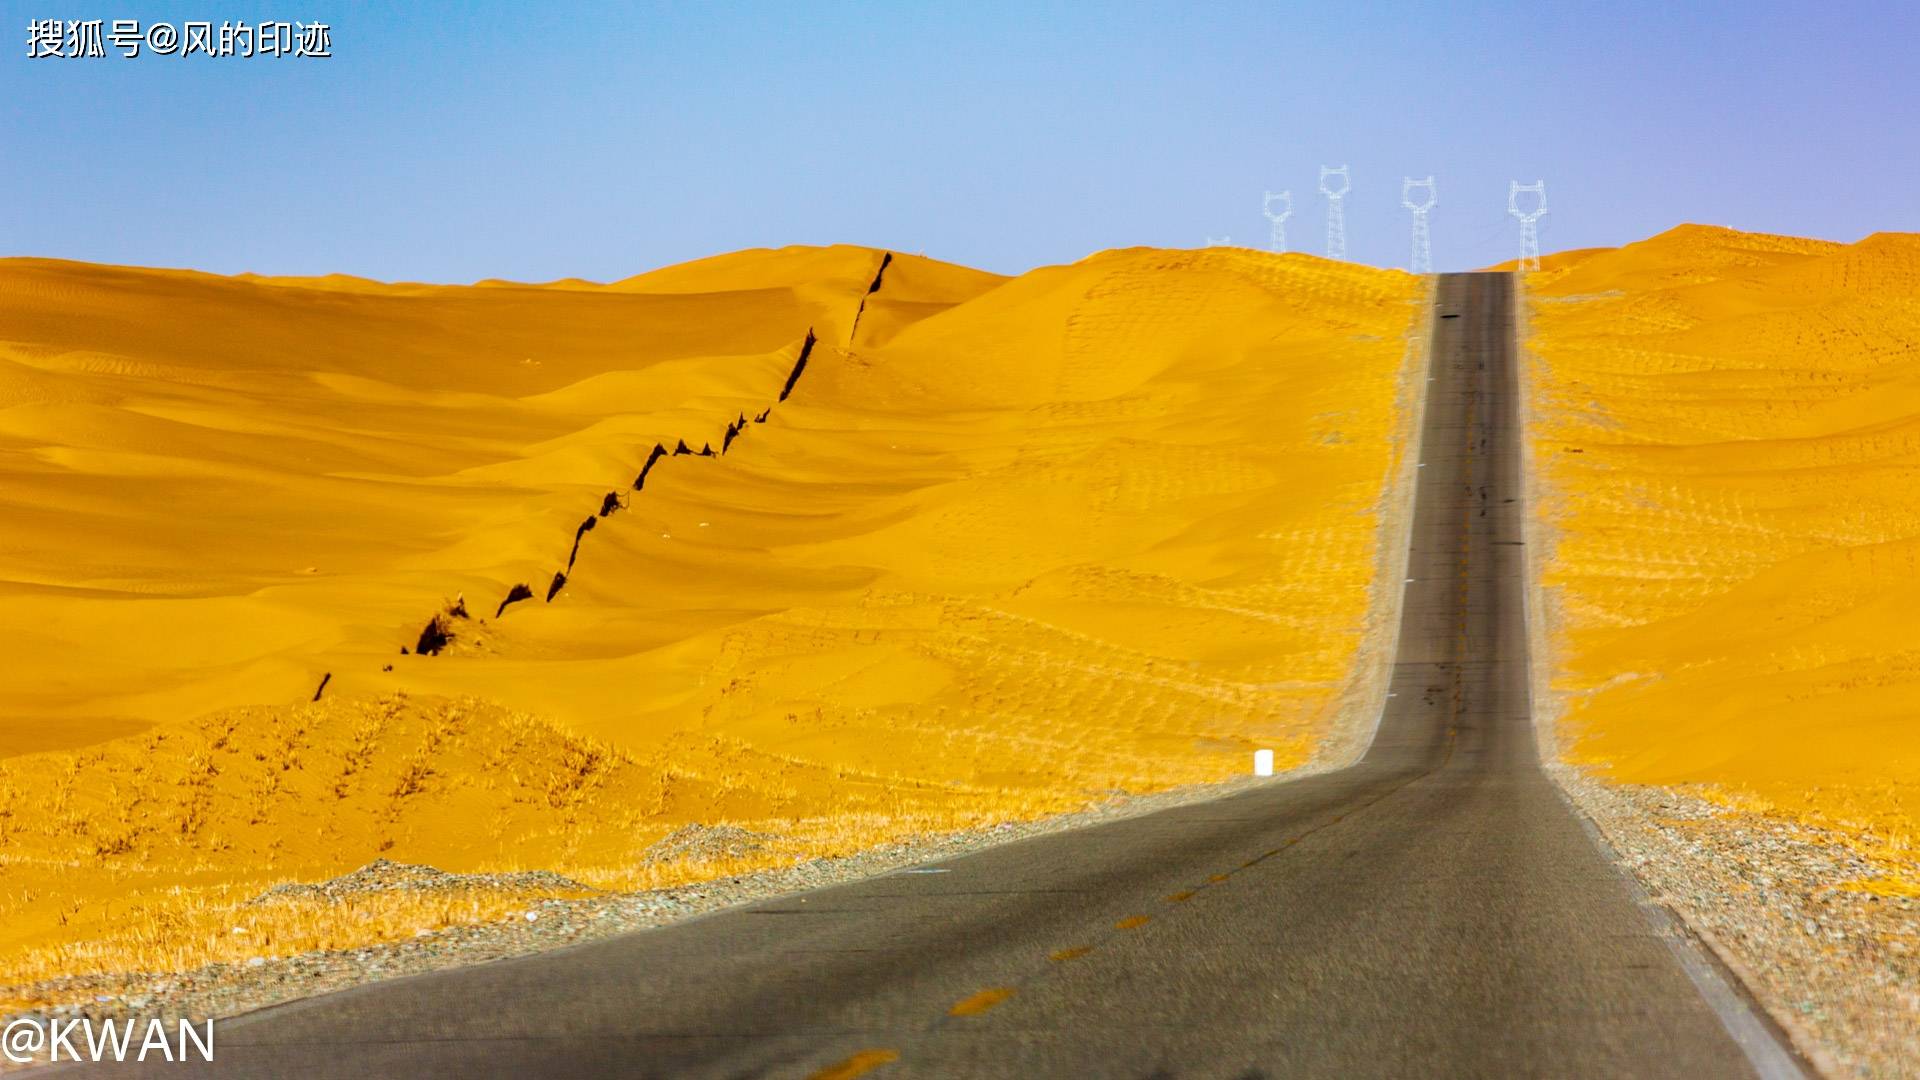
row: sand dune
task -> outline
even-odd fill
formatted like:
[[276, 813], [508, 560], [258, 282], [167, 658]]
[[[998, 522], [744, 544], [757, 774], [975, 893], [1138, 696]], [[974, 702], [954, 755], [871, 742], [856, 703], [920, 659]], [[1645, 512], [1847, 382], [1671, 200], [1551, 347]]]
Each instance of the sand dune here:
[[[1686, 226], [1627, 248], [1556, 256], [1534, 280], [1535, 458], [1552, 499], [1545, 511], [1556, 541], [1544, 575], [1559, 617], [1557, 688], [1564, 690], [1570, 756], [1628, 782], [1708, 785], [1726, 802], [1792, 814], [1854, 835], [1866, 849], [1911, 858], [1920, 778], [1920, 733], [1913, 707], [1920, 677], [1910, 628], [1920, 591], [1920, 335], [1920, 235], [1882, 234], [1848, 245]], [[1868, 887], [1897, 890], [1914, 884], [1887, 878]]]
[[[276, 881], [323, 879], [382, 856], [460, 871], [544, 867], [595, 886], [641, 887], [854, 849], [894, 837], [1068, 810], [1108, 795], [1242, 774], [1255, 744], [1300, 763], [1329, 723], [1366, 621], [1378, 511], [1401, 423], [1394, 410], [1419, 288], [1407, 275], [1236, 251], [1116, 251], [1010, 280], [917, 257], [841, 247], [736, 253], [603, 285], [388, 286], [356, 279], [254, 279], [25, 260], [0, 261], [0, 615], [10, 659], [0, 673], [0, 982], [350, 944], [498, 914], [513, 898], [326, 916], [248, 906], [249, 935], [229, 934], [241, 902]], [[679, 825], [726, 821], [766, 839], [747, 859], [647, 858], [647, 847]]]

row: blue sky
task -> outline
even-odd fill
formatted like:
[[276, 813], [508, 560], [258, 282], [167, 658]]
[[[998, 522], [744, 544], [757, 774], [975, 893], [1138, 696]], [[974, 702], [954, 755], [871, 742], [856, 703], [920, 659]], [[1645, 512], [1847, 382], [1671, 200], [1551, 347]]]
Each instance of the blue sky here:
[[[1122, 245], [1196, 246], [1210, 235], [1263, 247], [1262, 190], [1293, 189], [1292, 247], [1317, 252], [1324, 243], [1324, 202], [1314, 193], [1320, 164], [1350, 164], [1349, 257], [1378, 265], [1406, 265], [1409, 219], [1399, 204], [1401, 177], [1437, 175], [1434, 251], [1440, 269], [1470, 268], [1513, 256], [1517, 230], [1504, 211], [1508, 180], [1547, 181], [1546, 250], [1625, 243], [1688, 220], [1851, 241], [1876, 230], [1920, 230], [1919, 4], [1777, 4], [1161, 4], [929, 3], [710, 5], [451, 3], [0, 0], [0, 239], [0, 253], [266, 273], [343, 272], [406, 280], [616, 278], [689, 258], [751, 246], [844, 241], [908, 250], [1009, 273]], [[31, 18], [328, 21], [334, 59], [25, 59]]]

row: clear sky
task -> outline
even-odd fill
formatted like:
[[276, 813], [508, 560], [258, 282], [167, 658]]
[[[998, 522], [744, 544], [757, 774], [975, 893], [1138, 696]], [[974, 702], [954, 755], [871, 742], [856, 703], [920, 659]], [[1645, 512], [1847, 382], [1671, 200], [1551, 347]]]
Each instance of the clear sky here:
[[[0, 253], [275, 274], [339, 272], [406, 280], [612, 278], [739, 247], [844, 241], [903, 249], [1009, 273], [1121, 245], [1196, 246], [1211, 236], [1264, 247], [1263, 189], [1293, 189], [1292, 247], [1324, 247], [1324, 201], [1315, 192], [1320, 164], [1350, 163], [1349, 256], [1375, 265], [1406, 265], [1409, 216], [1399, 205], [1403, 175], [1438, 177], [1432, 236], [1438, 268], [1470, 268], [1513, 256], [1518, 230], [1504, 214], [1508, 180], [1546, 180], [1551, 208], [1541, 227], [1546, 250], [1622, 244], [1687, 220], [1851, 241], [1876, 230], [1920, 230], [1920, 3], [1187, 3], [1094, 5], [1023, 2], [678, 5], [455, 2], [0, 0]], [[332, 25], [334, 59], [26, 59], [32, 18], [323, 21]]]

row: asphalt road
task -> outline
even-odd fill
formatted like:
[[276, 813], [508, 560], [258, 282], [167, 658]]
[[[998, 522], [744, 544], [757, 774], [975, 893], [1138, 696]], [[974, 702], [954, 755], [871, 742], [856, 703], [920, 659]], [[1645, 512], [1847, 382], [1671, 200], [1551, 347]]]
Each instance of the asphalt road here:
[[[1215, 801], [1007, 845], [931, 866], [554, 953], [364, 987], [231, 1020], [217, 1030], [217, 1075], [272, 1077], [956, 1077], [1751, 1076], [1755, 1068], [1676, 947], [1539, 768], [1529, 717], [1511, 279], [1481, 273], [1441, 278], [1402, 629], [1391, 694], [1371, 749], [1357, 766]], [[165, 1064], [153, 1076], [193, 1076], [187, 1067]]]

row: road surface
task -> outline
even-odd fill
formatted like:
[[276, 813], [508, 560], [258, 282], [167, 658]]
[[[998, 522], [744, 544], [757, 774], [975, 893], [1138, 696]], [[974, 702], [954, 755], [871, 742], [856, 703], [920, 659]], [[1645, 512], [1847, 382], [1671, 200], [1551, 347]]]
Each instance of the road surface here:
[[[1357, 766], [1209, 802], [986, 850], [943, 863], [554, 953], [379, 984], [264, 1011], [219, 1026], [217, 1075], [273, 1077], [956, 1077], [1753, 1076], [1755, 1066], [1696, 984], [1682, 956], [1539, 768], [1529, 717], [1512, 283], [1504, 274], [1441, 277], [1403, 619], [1391, 691], [1373, 746]], [[153, 1075], [193, 1075], [168, 1064]]]

